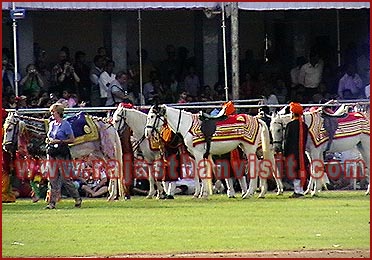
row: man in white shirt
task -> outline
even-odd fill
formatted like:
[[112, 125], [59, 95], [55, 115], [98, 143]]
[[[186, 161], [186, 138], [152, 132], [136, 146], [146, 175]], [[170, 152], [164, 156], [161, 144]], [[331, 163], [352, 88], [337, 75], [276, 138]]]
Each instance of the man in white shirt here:
[[310, 52], [309, 62], [305, 64], [301, 67], [300, 72], [298, 77], [299, 83], [303, 85], [305, 88], [305, 94], [306, 96], [311, 98], [314, 94], [318, 93], [318, 86], [322, 79], [322, 75], [323, 71], [324, 63], [317, 53], [313, 52]]
[[132, 103], [132, 105], [134, 101], [128, 92], [128, 84], [127, 86], [128, 78], [128, 74], [123, 71], [121, 71], [116, 74], [116, 80], [112, 81], [108, 88], [106, 106], [115, 106], [122, 102]]
[[114, 81], [116, 76], [113, 72], [113, 70], [115, 66], [115, 62], [111, 60], [110, 60], [106, 62], [106, 63], [104, 71], [100, 74], [98, 81], [100, 89], [101, 105], [104, 107], [107, 99], [107, 94], [108, 88], [112, 81]]
[[[338, 92], [338, 96], [342, 99], [357, 99], [363, 97], [364, 93], [363, 92], [363, 84], [362, 80], [358, 74], [356, 72], [356, 68], [354, 64], [349, 64], [347, 68], [346, 72], [343, 77], [339, 80]], [[345, 94], [346, 92], [349, 93], [347, 96]]]

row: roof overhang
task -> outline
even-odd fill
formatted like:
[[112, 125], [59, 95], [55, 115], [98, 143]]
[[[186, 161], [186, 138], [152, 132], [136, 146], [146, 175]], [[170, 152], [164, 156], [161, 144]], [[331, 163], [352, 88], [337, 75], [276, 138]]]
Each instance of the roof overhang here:
[[[212, 9], [219, 8], [222, 2], [15, 2], [15, 6], [18, 8], [24, 8], [30, 10], [127, 10], [150, 9], [160, 10], [163, 9]], [[240, 10], [264, 11], [265, 10], [285, 10], [328, 9], [355, 9], [370, 8], [370, 2], [238, 2], [238, 6]], [[12, 2], [2, 2], [2, 9], [7, 10], [12, 9]]]

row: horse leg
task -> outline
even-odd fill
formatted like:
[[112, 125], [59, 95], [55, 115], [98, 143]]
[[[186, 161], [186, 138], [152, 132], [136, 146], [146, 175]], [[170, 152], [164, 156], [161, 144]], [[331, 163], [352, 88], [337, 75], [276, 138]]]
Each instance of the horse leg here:
[[209, 184], [208, 183], [208, 179], [204, 178], [202, 179], [201, 192], [198, 198], [205, 199], [207, 199], [209, 194], [208, 188]]
[[199, 177], [195, 175], [194, 179], [195, 183], [195, 191], [193, 197], [194, 198], [198, 198], [201, 192], [201, 185], [199, 179]]
[[362, 142], [357, 145], [357, 147], [362, 156], [364, 163], [366, 167], [366, 175], [368, 175], [368, 184], [367, 189], [365, 193], [365, 195], [369, 195], [370, 193], [370, 173], [369, 169], [370, 163], [370, 147], [366, 147], [363, 145], [369, 145], [370, 143], [368, 139], [364, 142]]
[[265, 176], [263, 177], [260, 176], [260, 187], [261, 191], [258, 197], [259, 198], [265, 198], [265, 196], [267, 192], [268, 187], [267, 184], [267, 178]]
[[304, 191], [304, 195], [306, 195], [310, 193], [312, 188], [314, 185], [314, 180], [312, 176], [312, 174], [311, 174], [307, 187], [308, 188]]
[[160, 181], [156, 181], [155, 183], [157, 188], [157, 197], [155, 198], [160, 199], [164, 199], [165, 197], [164, 192], [164, 188], [167, 188], [167, 186], [163, 186]]
[[246, 176], [244, 174], [242, 177], [238, 179], [242, 192], [242, 195], [240, 196], [244, 197], [244, 196], [247, 192], [248, 191], [247, 184]]
[[311, 197], [318, 196], [319, 196], [319, 192], [322, 186], [322, 180], [317, 178], [314, 182], [314, 189], [311, 193]]
[[113, 179], [110, 179], [109, 184], [108, 190], [109, 194], [108, 201], [113, 201], [116, 197], [117, 199], [117, 181], [114, 177]]
[[233, 185], [233, 178], [227, 178], [225, 179], [227, 188], [227, 194], [228, 198], [235, 198], [235, 191]]
[[196, 161], [200, 162], [204, 162], [200, 164], [200, 163], [197, 164], [198, 174], [202, 180], [201, 191], [199, 198], [204, 198], [204, 199], [208, 198], [209, 193], [209, 184], [211, 181], [212, 172], [210, 171], [212, 170], [209, 164], [210, 161], [201, 157], [199, 158], [201, 159]]
[[[310, 186], [311, 197], [317, 196], [319, 195], [319, 191], [322, 187], [323, 180], [325, 172], [324, 166], [324, 162], [322, 158], [322, 153], [317, 152], [319, 153], [313, 154], [311, 155], [312, 161], [311, 168], [311, 172], [310, 181], [308, 186]], [[320, 169], [317, 173], [316, 169], [318, 168]], [[321, 165], [320, 166], [317, 162], [321, 163]], [[312, 186], [313, 186], [313, 190], [311, 191]]]
[[[152, 198], [155, 194], [156, 190], [155, 192], [155, 180], [153, 175], [151, 171], [152, 170], [150, 170], [148, 178], [149, 182], [149, 191], [147, 196], [145, 197], [148, 199], [152, 199]], [[149, 168], [151, 168], [150, 166]]]
[[249, 182], [249, 186], [248, 190], [244, 196], [242, 196], [243, 199], [247, 198], [251, 198], [254, 194], [257, 188], [257, 185], [258, 179], [256, 167], [257, 167], [257, 161], [254, 163], [248, 164], [248, 170]]
[[283, 195], [284, 189], [281, 176], [278, 166], [275, 170], [275, 172], [273, 168], [273, 176], [275, 180], [277, 188], [277, 192], [276, 195]]

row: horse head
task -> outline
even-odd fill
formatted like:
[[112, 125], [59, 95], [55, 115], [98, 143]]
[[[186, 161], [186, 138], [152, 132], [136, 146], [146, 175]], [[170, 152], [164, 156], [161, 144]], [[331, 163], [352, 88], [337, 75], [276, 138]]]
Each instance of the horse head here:
[[9, 113], [4, 123], [3, 128], [3, 143], [2, 143], [4, 151], [11, 153], [14, 153], [17, 149], [18, 140], [19, 128], [19, 124], [20, 120], [19, 119], [16, 115], [15, 113]]
[[154, 133], [158, 133], [159, 134], [164, 123], [164, 119], [166, 114], [166, 106], [164, 105], [158, 105], [156, 104], [151, 107], [148, 113], [147, 118], [145, 129], [145, 137], [147, 138], [151, 137]]
[[133, 109], [126, 106], [122, 103], [117, 107], [117, 108], [114, 113], [112, 119], [111, 123], [113, 124], [114, 128], [118, 131], [119, 135], [124, 131], [127, 126], [126, 117], [127, 119], [127, 109]]
[[284, 132], [285, 126], [282, 118], [280, 114], [273, 114], [271, 118], [270, 127], [270, 129], [272, 137], [274, 151], [277, 153], [278, 152], [282, 152], [282, 146], [284, 139]]

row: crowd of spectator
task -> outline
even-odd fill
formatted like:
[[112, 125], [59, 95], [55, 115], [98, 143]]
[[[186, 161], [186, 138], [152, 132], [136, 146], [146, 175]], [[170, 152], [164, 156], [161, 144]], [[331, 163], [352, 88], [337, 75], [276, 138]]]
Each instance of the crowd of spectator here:
[[[34, 62], [27, 65], [26, 70], [18, 74], [19, 96], [15, 97], [15, 78], [10, 51], [4, 47], [2, 72], [3, 88], [3, 108], [48, 107], [53, 103], [61, 99], [68, 100], [68, 107], [83, 106], [111, 106], [123, 101], [138, 104], [143, 103], [149, 105], [156, 101], [160, 103], [183, 103], [197, 101], [226, 100], [225, 86], [223, 78], [218, 79], [214, 86], [204, 85], [201, 79], [200, 72], [195, 63], [195, 57], [189, 57], [189, 51], [184, 47], [176, 47], [170, 44], [166, 46], [165, 51], [166, 56], [159, 62], [154, 62], [149, 59], [148, 51], [141, 49], [142, 67], [142, 97], [140, 93], [140, 69], [138, 65], [138, 60], [128, 63], [128, 71], [117, 71], [114, 62], [104, 47], [99, 47], [90, 64], [84, 51], [76, 51], [73, 58], [68, 47], [64, 46], [58, 51], [58, 60], [51, 64], [47, 64], [47, 53], [35, 42], [34, 47]], [[240, 70], [241, 82], [239, 88], [239, 99], [246, 99], [262, 98], [266, 104], [283, 104], [292, 101], [303, 103], [317, 103], [323, 99], [356, 99], [369, 97], [369, 65], [369, 49], [367, 45], [350, 44], [344, 55], [344, 64], [339, 67], [332, 65], [326, 57], [322, 57], [320, 48], [316, 46], [312, 48], [307, 58], [303, 57], [297, 57], [293, 67], [289, 70], [283, 69], [282, 62], [277, 59], [274, 50], [268, 50], [265, 63], [255, 59], [251, 50], [247, 50], [244, 59], [240, 61]], [[232, 89], [230, 77], [228, 91], [230, 99]], [[137, 51], [137, 60], [140, 52]]]

